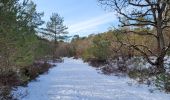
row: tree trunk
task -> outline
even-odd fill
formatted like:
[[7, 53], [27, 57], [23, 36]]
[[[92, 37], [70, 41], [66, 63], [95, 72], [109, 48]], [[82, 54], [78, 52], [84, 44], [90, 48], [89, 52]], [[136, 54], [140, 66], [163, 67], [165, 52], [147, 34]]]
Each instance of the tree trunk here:
[[161, 58], [157, 58], [156, 63], [156, 74], [165, 73], [166, 71], [164, 65], [164, 57], [159, 57]]
[[56, 57], [56, 49], [57, 37], [57, 30], [56, 25], [57, 25], [55, 21], [54, 25], [55, 23], [55, 31], [54, 29], [55, 33], [53, 34], [55, 34], [54, 38], [54, 42], [53, 53], [53, 61], [55, 61]]
[[[162, 26], [160, 18], [163, 18], [161, 17], [157, 19], [157, 29], [156, 27], [157, 31], [157, 36], [158, 48], [158, 52], [160, 56], [161, 54], [161, 52], [165, 46], [164, 36], [163, 35], [163, 31], [161, 26]], [[161, 16], [161, 15], [160, 14], [160, 16]]]
[[160, 14], [159, 17], [157, 21], [157, 29], [156, 27], [157, 31], [157, 42], [158, 46], [157, 44], [158, 52], [157, 50], [158, 54], [157, 52], [158, 56], [156, 60], [156, 64], [157, 70], [156, 72], [161, 73], [165, 73], [164, 62], [164, 58], [165, 56], [163, 52], [164, 52], [165, 42], [163, 34], [163, 31], [161, 27], [162, 25], [161, 24], [161, 20], [160, 19], [162, 18]]

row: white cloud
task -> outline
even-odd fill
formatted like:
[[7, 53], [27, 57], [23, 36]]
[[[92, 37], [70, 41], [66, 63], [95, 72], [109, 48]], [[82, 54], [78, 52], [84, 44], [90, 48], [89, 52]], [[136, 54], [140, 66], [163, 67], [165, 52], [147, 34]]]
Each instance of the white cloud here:
[[85, 21], [83, 21], [69, 25], [69, 29], [68, 30], [71, 34], [78, 33], [83, 33], [81, 32], [85, 33], [90, 32], [92, 33], [93, 32], [97, 32], [99, 26], [107, 23], [112, 22], [116, 19], [116, 16], [112, 13], [107, 13], [107, 14], [99, 16], [96, 17]]

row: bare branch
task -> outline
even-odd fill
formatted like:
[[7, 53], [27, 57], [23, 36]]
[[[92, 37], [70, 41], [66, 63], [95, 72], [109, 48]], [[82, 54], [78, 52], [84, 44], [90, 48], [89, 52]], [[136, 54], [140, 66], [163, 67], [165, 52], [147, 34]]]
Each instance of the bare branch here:
[[132, 33], [140, 35], [146, 35], [155, 36], [153, 37], [158, 38], [156, 34], [146, 31], [138, 31], [140, 32], [133, 31], [129, 30], [131, 31], [126, 30], [125, 32], [128, 33]]

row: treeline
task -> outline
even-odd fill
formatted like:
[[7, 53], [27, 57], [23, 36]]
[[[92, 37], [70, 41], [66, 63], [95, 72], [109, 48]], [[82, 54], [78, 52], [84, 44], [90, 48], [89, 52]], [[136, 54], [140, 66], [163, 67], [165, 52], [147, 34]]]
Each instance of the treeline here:
[[43, 30], [39, 27], [44, 24], [44, 22], [41, 18], [43, 17], [43, 13], [41, 13], [37, 12], [36, 7], [36, 6], [32, 0], [0, 0], [0, 99], [3, 100], [11, 100], [12, 98], [11, 89], [15, 88], [14, 87], [14, 86], [23, 85], [27, 83], [29, 81], [35, 78], [40, 74], [43, 73], [48, 70], [51, 66], [51, 65], [47, 63], [47, 60], [51, 59], [52, 57], [53, 52], [55, 51], [54, 47], [54, 43], [53, 39], [48, 39], [45, 34], [41, 35], [40, 34], [41, 30]]
[[[78, 38], [75, 35], [71, 43], [71, 44], [74, 48], [75, 52], [75, 57], [81, 57], [86, 61], [93, 59], [96, 60], [101, 60], [105, 61], [110, 58], [114, 59], [115, 58], [122, 56], [132, 58], [130, 57], [137, 56], [141, 56], [141, 54], [136, 50], [128, 46], [122, 44], [121, 41], [123, 41], [126, 43], [132, 42], [131, 43], [144, 45], [150, 48], [152, 51], [157, 52], [155, 41], [152, 37], [148, 36], [141, 36], [137, 34], [127, 33], [119, 33], [122, 31], [126, 31], [123, 29], [119, 29], [121, 30], [111, 30], [107, 32], [97, 34], [97, 35], [92, 34], [87, 37], [82, 38]], [[152, 55], [150, 54], [150, 56], [154, 56]], [[144, 51], [146, 50], [144, 49], [143, 49]], [[149, 52], [148, 53], [149, 55]]]

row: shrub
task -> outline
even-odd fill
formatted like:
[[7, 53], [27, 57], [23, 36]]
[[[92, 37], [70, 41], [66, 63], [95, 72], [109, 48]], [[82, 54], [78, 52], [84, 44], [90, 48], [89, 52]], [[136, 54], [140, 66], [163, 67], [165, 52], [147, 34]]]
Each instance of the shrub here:
[[17, 73], [11, 70], [7, 70], [9, 71], [4, 71], [0, 73], [0, 100], [12, 100], [12, 96], [11, 93], [12, 87], [18, 85], [20, 81], [18, 76]]
[[19, 82], [19, 78], [16, 72], [10, 70], [10, 71], [1, 72], [0, 75], [0, 84], [4, 86], [14, 86], [18, 85], [20, 81]]
[[89, 61], [89, 60], [94, 58], [92, 51], [92, 50], [91, 46], [90, 48], [86, 49], [83, 53], [82, 57], [84, 61]]
[[92, 45], [89, 47], [84, 51], [82, 56], [85, 61], [89, 61], [87, 60], [92, 59], [103, 61], [106, 61], [107, 59], [110, 55], [110, 45], [111, 45], [109, 40], [108, 40], [100, 35], [96, 35], [98, 36], [95, 36], [92, 42]]
[[143, 81], [147, 79], [150, 75], [150, 73], [148, 69], [140, 69], [142, 70], [137, 69], [132, 69], [134, 70], [130, 70], [128, 73], [129, 77], [132, 78], [136, 79], [139, 78], [139, 81]]
[[170, 74], [166, 73], [163, 73], [156, 76], [156, 84], [155, 84], [159, 89], [163, 89], [167, 92], [170, 92]]
[[50, 64], [46, 63], [34, 63], [34, 64], [28, 67], [23, 68], [21, 71], [21, 80], [22, 80], [21, 84], [23, 84], [23, 85], [27, 83], [29, 81], [35, 79], [38, 75], [43, 74], [43, 73], [48, 71], [51, 66]]
[[110, 47], [110, 42], [107, 40], [106, 40], [99, 36], [97, 36], [93, 41], [93, 47], [91, 48], [92, 50], [92, 52], [94, 56], [96, 59], [105, 60], [107, 59], [110, 53], [109, 50], [110, 52], [109, 45]]

